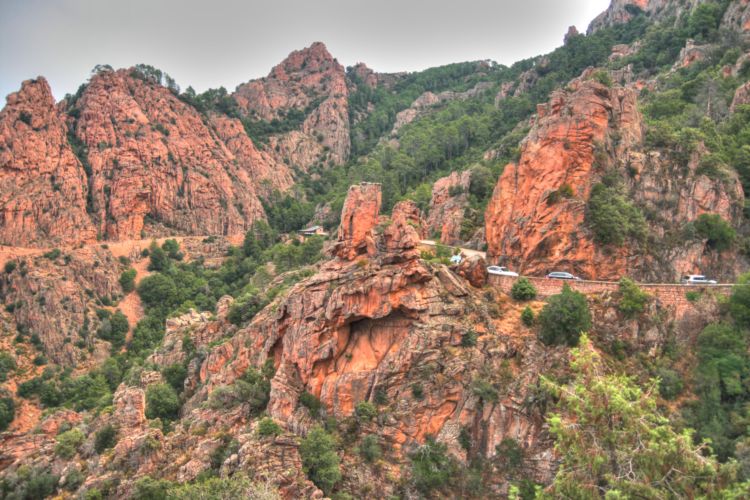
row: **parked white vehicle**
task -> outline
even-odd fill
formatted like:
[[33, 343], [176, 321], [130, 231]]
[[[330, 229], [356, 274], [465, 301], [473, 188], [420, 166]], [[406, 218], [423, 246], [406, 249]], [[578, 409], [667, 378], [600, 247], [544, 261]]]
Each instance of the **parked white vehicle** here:
[[489, 274], [504, 276], [519, 277], [518, 273], [509, 270], [505, 267], [499, 266], [488, 266], [487, 270]]
[[681, 282], [683, 284], [689, 285], [712, 284], [717, 284], [716, 280], [709, 279], [702, 275], [686, 275], [682, 277]]

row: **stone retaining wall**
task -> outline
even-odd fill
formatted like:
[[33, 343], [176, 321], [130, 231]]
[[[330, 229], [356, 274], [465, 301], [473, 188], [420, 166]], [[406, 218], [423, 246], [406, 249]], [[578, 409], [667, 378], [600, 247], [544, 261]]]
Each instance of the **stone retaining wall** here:
[[[691, 302], [687, 300], [686, 292], [693, 291], [701, 293], [706, 292], [715, 294], [730, 295], [733, 285], [729, 284], [705, 285], [658, 284], [638, 284], [639, 288], [654, 296], [665, 306], [672, 306], [679, 310], [689, 306]], [[619, 286], [618, 282], [578, 280], [563, 280], [532, 277], [526, 277], [537, 288], [538, 298], [544, 298], [561, 292], [564, 284], [568, 284], [572, 289], [585, 294], [594, 294], [609, 291], [617, 291]], [[489, 284], [509, 295], [513, 284], [519, 278], [506, 276], [490, 275], [488, 279]]]

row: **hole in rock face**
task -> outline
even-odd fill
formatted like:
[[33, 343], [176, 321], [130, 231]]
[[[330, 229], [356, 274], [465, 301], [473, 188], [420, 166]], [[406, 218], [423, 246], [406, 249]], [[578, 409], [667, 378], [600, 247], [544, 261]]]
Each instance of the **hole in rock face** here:
[[320, 399], [338, 415], [350, 415], [356, 403], [368, 399], [378, 369], [385, 358], [390, 354], [398, 351], [413, 321], [398, 312], [394, 312], [384, 318], [376, 319], [364, 319], [353, 322], [339, 330], [336, 351], [332, 358], [316, 363], [309, 384], [311, 393], [319, 395]]

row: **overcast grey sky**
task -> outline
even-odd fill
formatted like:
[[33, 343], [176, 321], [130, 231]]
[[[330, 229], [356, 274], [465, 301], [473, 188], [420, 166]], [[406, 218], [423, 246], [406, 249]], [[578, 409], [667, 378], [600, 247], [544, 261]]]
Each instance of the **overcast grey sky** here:
[[362, 61], [377, 71], [412, 71], [438, 65], [469, 60], [490, 59], [506, 64], [546, 52], [560, 45], [568, 26], [575, 25], [583, 32], [589, 21], [608, 6], [609, 0], [214, 0], [0, 0], [0, 98], [18, 89], [22, 80], [42, 75], [48, 78], [57, 99], [77, 89], [96, 64], [109, 64], [116, 68], [142, 63], [151, 64], [171, 74], [183, 88], [191, 85], [198, 91], [223, 85], [231, 90], [244, 81], [262, 76], [292, 51], [322, 40], [344, 66]]

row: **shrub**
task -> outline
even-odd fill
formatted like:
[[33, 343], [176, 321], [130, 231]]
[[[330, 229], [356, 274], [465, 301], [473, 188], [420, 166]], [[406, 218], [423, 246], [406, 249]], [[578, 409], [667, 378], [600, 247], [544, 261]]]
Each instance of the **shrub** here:
[[282, 429], [272, 418], [266, 417], [259, 421], [257, 429], [258, 436], [265, 437], [276, 436], [282, 433]]
[[94, 447], [95, 451], [100, 454], [107, 449], [111, 448], [117, 443], [117, 431], [113, 425], [108, 424], [103, 427], [95, 434]]
[[644, 311], [646, 305], [650, 296], [638, 287], [638, 285], [627, 277], [623, 277], [619, 282], [619, 290], [621, 297], [618, 306], [619, 310], [627, 317], [632, 317]]
[[537, 291], [533, 284], [525, 277], [521, 277], [515, 281], [511, 289], [511, 295], [514, 300], [521, 301], [526, 301], [534, 299], [537, 295]]
[[472, 347], [476, 346], [478, 336], [476, 332], [472, 330], [469, 330], [462, 336], [461, 341], [461, 347]]
[[643, 216], [639, 209], [626, 200], [616, 187], [599, 183], [592, 187], [590, 197], [587, 205], [586, 220], [593, 232], [594, 238], [599, 244], [621, 246], [627, 237], [641, 240], [645, 238], [646, 232], [646, 224]]
[[119, 282], [124, 293], [127, 294], [135, 290], [135, 285], [136, 269], [130, 268], [121, 273], [119, 280]]
[[168, 493], [169, 500], [193, 500], [197, 499], [210, 500], [248, 499], [257, 500], [280, 500], [279, 494], [268, 485], [252, 483], [244, 473], [236, 473], [230, 477], [226, 478], [213, 477], [206, 480], [171, 487]]
[[133, 492], [131, 498], [134, 500], [162, 500], [166, 498], [169, 490], [173, 485], [170, 481], [160, 479], [158, 480], [154, 479], [149, 476], [145, 476], [135, 481]]
[[687, 291], [685, 294], [686, 299], [690, 302], [696, 302], [700, 299], [701, 295], [701, 292], [693, 290], [694, 291]]
[[315, 426], [301, 442], [299, 450], [305, 472], [310, 480], [328, 495], [334, 486], [342, 477], [339, 464], [339, 458], [335, 451], [335, 439], [320, 426]]
[[479, 398], [482, 403], [493, 403], [498, 401], [498, 392], [491, 382], [483, 378], [478, 378], [473, 380], [471, 385], [472, 393]]
[[4, 266], [4, 270], [6, 274], [10, 274], [11, 273], [15, 270], [17, 265], [15, 261], [7, 261]]
[[322, 408], [322, 405], [319, 399], [312, 394], [304, 390], [300, 395], [298, 400], [301, 405], [307, 408], [313, 416], [317, 416]]
[[376, 435], [371, 434], [364, 436], [358, 448], [358, 452], [366, 462], [372, 463], [379, 459], [382, 455], [382, 450]]
[[11, 354], [7, 352], [0, 352], [0, 382], [6, 382], [8, 374], [16, 369], [17, 365], [15, 360]]
[[411, 463], [411, 476], [415, 486], [419, 491], [428, 496], [434, 491], [444, 488], [457, 473], [457, 467], [455, 462], [447, 453], [447, 446], [442, 443], [436, 442], [432, 437], [428, 437], [425, 443], [410, 455]]
[[535, 317], [532, 309], [527, 305], [521, 313], [521, 319], [522, 323], [528, 327], [530, 327], [533, 325]]
[[177, 418], [179, 410], [181, 406], [179, 398], [175, 390], [169, 385], [165, 383], [149, 385], [146, 394], [146, 417], [150, 419], [159, 418], [165, 420], [173, 420]]
[[681, 393], [684, 386], [682, 376], [674, 370], [666, 368], [662, 368], [657, 373], [659, 380], [659, 394], [665, 399], [672, 400], [678, 397]]
[[377, 408], [373, 404], [366, 401], [361, 401], [356, 405], [355, 410], [355, 414], [360, 420], [369, 421], [373, 420], [377, 415]]
[[424, 398], [424, 389], [421, 383], [417, 382], [416, 382], [411, 385], [411, 390], [412, 394], [415, 399], [420, 400]]
[[13, 420], [15, 416], [15, 404], [13, 399], [9, 397], [2, 393], [0, 396], [0, 432], [5, 431]]
[[164, 378], [177, 392], [182, 392], [184, 385], [184, 381], [187, 375], [187, 369], [183, 363], [174, 363], [161, 370], [161, 373]]
[[55, 447], [55, 454], [66, 459], [72, 458], [76, 453], [78, 448], [84, 441], [85, 437], [81, 430], [75, 428], [60, 434], [56, 437], [57, 443]]
[[538, 317], [540, 327], [539, 338], [546, 345], [559, 345], [576, 346], [581, 332], [587, 332], [591, 326], [591, 316], [586, 298], [583, 294], [571, 290], [569, 286], [565, 284], [561, 293], [550, 297]]
[[43, 257], [48, 259], [51, 260], [56, 260], [61, 255], [61, 251], [59, 248], [55, 248], [43, 254]]
[[523, 464], [524, 456], [524, 450], [515, 439], [506, 437], [495, 447], [496, 455], [500, 462], [502, 469], [507, 472], [516, 470]]
[[168, 255], [163, 249], [158, 247], [155, 243], [152, 243], [149, 252], [150, 261], [148, 267], [148, 271], [157, 271], [159, 272], [166, 271], [171, 265]]
[[720, 251], [730, 248], [736, 237], [736, 232], [729, 224], [717, 214], [701, 214], [693, 223], [696, 234], [707, 240], [707, 245], [713, 249]]
[[745, 273], [738, 278], [737, 283], [733, 288], [729, 301], [729, 307], [731, 315], [735, 322], [741, 327], [746, 328], [750, 328], [750, 273]]

